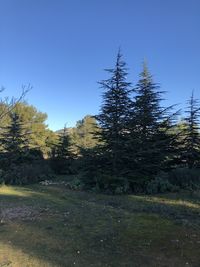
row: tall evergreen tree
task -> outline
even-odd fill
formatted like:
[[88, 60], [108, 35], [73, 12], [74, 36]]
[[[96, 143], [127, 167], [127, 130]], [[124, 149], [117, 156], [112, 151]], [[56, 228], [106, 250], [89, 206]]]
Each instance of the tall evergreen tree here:
[[11, 122], [8, 126], [4, 128], [4, 133], [3, 131], [1, 139], [1, 143], [3, 150], [4, 153], [5, 151], [10, 163], [20, 161], [24, 159], [27, 154], [29, 146], [29, 133], [27, 133], [18, 113], [12, 112], [10, 114], [10, 118]]
[[125, 138], [127, 131], [126, 127], [127, 127], [128, 112], [130, 105], [130, 100], [129, 96], [130, 92], [130, 83], [126, 81], [127, 75], [127, 70], [125, 62], [122, 59], [122, 55], [120, 51], [118, 51], [116, 63], [114, 68], [105, 70], [112, 76], [106, 80], [100, 82], [101, 87], [104, 89], [103, 96], [103, 102], [101, 107], [100, 114], [96, 117], [98, 122], [101, 129], [99, 133], [99, 141], [104, 144], [103, 148], [104, 154], [108, 156], [107, 162], [109, 169], [112, 175], [117, 176], [121, 174], [124, 167], [122, 167], [126, 157], [125, 148], [126, 145]]
[[199, 162], [200, 158], [200, 107], [199, 102], [198, 100], [194, 98], [194, 96], [193, 91], [191, 97], [188, 103], [188, 107], [186, 111], [187, 115], [185, 119], [186, 124], [184, 125], [186, 126], [183, 132], [184, 137], [184, 141], [183, 158], [186, 162], [187, 166], [190, 168], [194, 168], [197, 163]]
[[67, 130], [66, 126], [65, 126], [62, 132], [59, 136], [58, 144], [56, 146], [56, 156], [61, 159], [69, 159], [71, 155], [70, 148], [71, 146], [69, 136], [67, 132]]
[[[174, 114], [168, 114], [172, 107], [163, 108], [161, 105], [163, 91], [161, 91], [158, 85], [154, 83], [151, 75], [148, 70], [146, 63], [144, 63], [142, 72], [140, 76], [141, 77], [135, 89], [136, 95], [134, 100], [132, 103], [132, 108], [130, 112], [129, 128], [130, 134], [130, 140], [129, 164], [132, 169], [133, 176], [139, 178], [139, 183], [146, 182], [147, 177], [151, 177], [157, 173], [162, 168], [167, 156], [172, 148], [173, 140], [172, 135], [170, 135], [170, 130], [173, 124]], [[145, 178], [143, 181], [141, 177]]]
[[71, 145], [69, 135], [67, 132], [67, 128], [65, 126], [63, 130], [59, 135], [58, 142], [52, 149], [53, 149], [52, 154], [52, 166], [55, 172], [59, 174], [63, 174], [71, 172], [70, 171], [71, 162], [72, 158], [71, 149]]

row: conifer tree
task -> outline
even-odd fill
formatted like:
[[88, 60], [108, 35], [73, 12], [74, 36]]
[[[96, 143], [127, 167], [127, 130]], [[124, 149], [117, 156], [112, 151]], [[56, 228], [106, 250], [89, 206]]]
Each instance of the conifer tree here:
[[67, 128], [65, 126], [63, 130], [59, 135], [59, 137], [58, 142], [53, 149], [52, 158], [52, 166], [55, 172], [59, 174], [63, 174], [71, 172], [70, 171], [70, 167], [72, 158], [71, 149], [71, 145], [69, 136], [67, 132]]
[[153, 176], [160, 170], [167, 156], [172, 148], [174, 139], [169, 133], [173, 125], [174, 114], [168, 114], [172, 107], [163, 108], [161, 105], [163, 91], [161, 91], [158, 85], [154, 83], [151, 75], [148, 70], [146, 63], [144, 63], [142, 72], [140, 76], [141, 77], [135, 89], [136, 95], [131, 107], [129, 124], [130, 140], [129, 165], [133, 175], [139, 179], [139, 183], [145, 183], [147, 179]]
[[126, 157], [125, 146], [125, 137], [127, 133], [127, 126], [128, 112], [130, 105], [130, 100], [129, 96], [130, 92], [130, 83], [126, 81], [127, 72], [126, 63], [122, 59], [122, 55], [120, 51], [118, 51], [116, 63], [114, 68], [105, 70], [112, 76], [106, 80], [101, 81], [100, 84], [104, 91], [103, 94], [103, 102], [101, 107], [100, 114], [96, 118], [98, 122], [101, 129], [99, 136], [99, 141], [105, 145], [103, 147], [104, 155], [107, 155], [107, 163], [110, 173], [115, 176], [120, 175], [123, 169], [122, 167]]
[[70, 143], [69, 135], [68, 135], [66, 126], [65, 126], [62, 133], [59, 136], [59, 140], [57, 145], [56, 146], [56, 156], [61, 159], [69, 159], [71, 155], [70, 148], [71, 144]]
[[23, 124], [18, 114], [14, 112], [10, 112], [10, 118], [11, 122], [8, 126], [4, 128], [4, 131], [1, 138], [1, 143], [3, 150], [3, 152], [5, 152], [9, 159], [10, 163], [13, 162], [17, 162], [23, 160], [27, 154], [29, 146], [29, 139], [28, 137], [29, 133], [27, 133]]
[[185, 119], [186, 124], [184, 125], [186, 126], [183, 132], [184, 137], [184, 141], [183, 158], [186, 162], [187, 165], [190, 169], [195, 167], [195, 165], [199, 162], [200, 158], [200, 124], [199, 126], [200, 120], [200, 109], [199, 102], [198, 100], [194, 98], [194, 96], [193, 91], [191, 97], [188, 103], [188, 107], [186, 111], [187, 115]]

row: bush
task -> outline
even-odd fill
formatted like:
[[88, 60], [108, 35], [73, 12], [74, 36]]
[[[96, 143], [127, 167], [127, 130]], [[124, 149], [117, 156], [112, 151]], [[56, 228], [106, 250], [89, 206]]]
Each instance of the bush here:
[[129, 175], [128, 180], [129, 180], [130, 188], [132, 193], [145, 193], [146, 188], [148, 183], [149, 183], [151, 178], [146, 175], [143, 175], [136, 173], [133, 175]]
[[168, 192], [174, 192], [179, 190], [179, 188], [171, 183], [170, 182], [168, 179], [168, 174], [166, 173], [160, 173], [159, 175], [155, 177], [156, 178], [152, 180], [147, 184], [146, 189], [146, 193], [148, 194], [152, 194]]
[[127, 180], [123, 177], [118, 177], [107, 174], [96, 174], [95, 176], [91, 178], [90, 183], [89, 182], [88, 183], [89, 179], [87, 179], [87, 183], [84, 183], [84, 189], [88, 189], [97, 192], [104, 192], [108, 194], [121, 194], [129, 192], [129, 184]]
[[168, 175], [168, 179], [170, 183], [183, 189], [189, 189], [196, 190], [200, 189], [200, 169], [195, 169], [181, 168], [177, 168], [179, 169], [172, 170]]
[[71, 189], [72, 190], [82, 190], [83, 188], [83, 184], [81, 180], [77, 177], [72, 180], [73, 181], [68, 182], [65, 184], [67, 188]]
[[173, 192], [181, 189], [192, 190], [199, 190], [200, 188], [200, 169], [199, 169], [178, 168], [166, 173], [161, 173], [148, 183], [146, 187], [146, 193], [150, 194], [155, 193]]
[[23, 163], [16, 165], [17, 164], [12, 164], [9, 169], [10, 170], [5, 171], [5, 169], [2, 174], [2, 179], [6, 185], [7, 184], [20, 185], [27, 184], [36, 183], [43, 180], [48, 179], [53, 177], [53, 174], [51, 170], [48, 165], [44, 162], [46, 161], [36, 161], [38, 162], [28, 163]]

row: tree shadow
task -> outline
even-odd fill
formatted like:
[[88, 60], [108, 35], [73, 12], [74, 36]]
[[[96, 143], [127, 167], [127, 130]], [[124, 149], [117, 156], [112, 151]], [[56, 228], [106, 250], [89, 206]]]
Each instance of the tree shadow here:
[[[124, 231], [127, 225], [125, 221], [123, 226], [120, 227], [119, 221], [130, 218], [138, 214], [143, 214], [147, 217], [152, 214], [163, 218], [167, 218], [179, 223], [183, 223], [183, 220], [188, 220], [188, 223], [200, 225], [199, 218], [199, 201], [194, 199], [192, 201], [189, 196], [185, 195], [176, 202], [176, 195], [147, 196], [109, 196], [98, 194], [70, 191], [58, 186], [29, 186], [27, 187], [12, 187], [0, 192], [0, 210], [4, 208], [26, 207], [30, 208], [30, 212], [23, 217], [17, 217], [6, 220], [0, 226], [0, 247], [10, 248], [21, 252], [39, 261], [43, 262], [43, 266], [74, 266], [74, 261], [76, 266], [105, 266], [112, 260], [112, 266], [120, 266], [120, 262], [128, 260], [133, 261], [137, 255], [130, 252], [127, 246], [121, 246], [118, 254], [113, 249], [119, 250], [115, 243], [116, 238]], [[31, 210], [38, 210], [36, 217], [32, 218]], [[148, 261], [146, 257], [149, 266], [154, 263]], [[107, 244], [100, 240], [107, 240]]]

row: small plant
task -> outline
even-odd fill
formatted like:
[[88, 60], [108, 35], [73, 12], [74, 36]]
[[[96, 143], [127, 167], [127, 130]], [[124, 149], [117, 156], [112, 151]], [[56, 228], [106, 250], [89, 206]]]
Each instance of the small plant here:
[[73, 190], [82, 190], [83, 188], [83, 184], [81, 180], [77, 177], [75, 178], [71, 181], [66, 183], [65, 186], [70, 189]]
[[159, 175], [155, 177], [156, 178], [152, 180], [147, 184], [146, 189], [146, 193], [148, 194], [152, 194], [168, 192], [174, 192], [179, 190], [179, 187], [174, 185], [173, 184], [169, 182], [168, 178], [168, 174], [166, 173], [160, 173]]
[[93, 189], [93, 191], [100, 192], [104, 192], [110, 194], [121, 194], [129, 192], [130, 189], [128, 181], [124, 177], [120, 177], [114, 176], [107, 174], [100, 174], [95, 177], [95, 185]]

